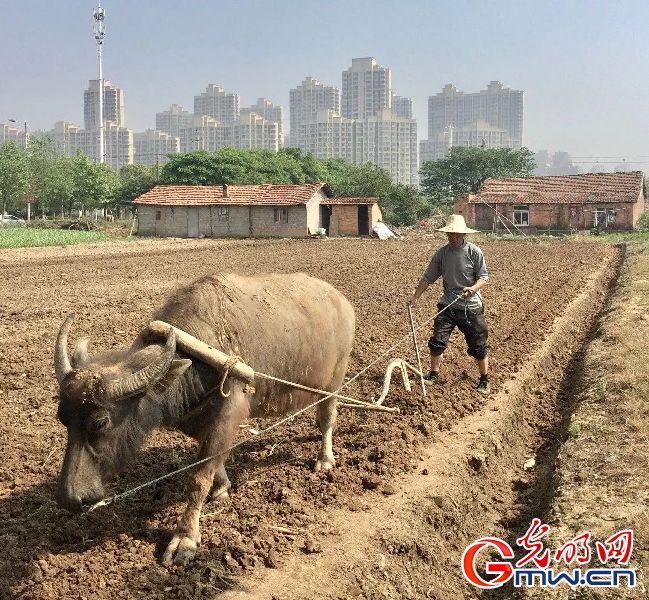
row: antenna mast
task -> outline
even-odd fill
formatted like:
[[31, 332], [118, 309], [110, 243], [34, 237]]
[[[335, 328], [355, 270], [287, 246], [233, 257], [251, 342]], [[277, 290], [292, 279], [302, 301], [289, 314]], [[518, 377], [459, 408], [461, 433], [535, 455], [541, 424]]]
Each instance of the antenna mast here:
[[104, 117], [103, 113], [104, 95], [103, 70], [103, 61], [102, 48], [105, 35], [104, 21], [105, 15], [104, 10], [98, 1], [98, 7], [94, 9], [94, 18], [95, 22], [94, 29], [94, 36], [97, 44], [98, 52], [99, 76], [99, 163], [104, 163], [105, 159], [104, 128]]

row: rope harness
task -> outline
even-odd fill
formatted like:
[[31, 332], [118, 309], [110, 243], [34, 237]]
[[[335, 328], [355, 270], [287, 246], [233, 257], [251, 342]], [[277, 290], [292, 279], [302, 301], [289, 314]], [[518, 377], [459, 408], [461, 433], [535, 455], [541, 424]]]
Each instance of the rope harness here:
[[224, 385], [230, 373], [230, 372], [237, 362], [244, 362], [240, 356], [236, 355], [231, 355], [227, 360], [223, 368], [223, 372], [221, 378], [219, 388], [221, 395], [225, 398], [229, 397], [231, 393], [229, 390], [227, 393], [224, 390]]
[[[413, 333], [408, 333], [343, 384], [336, 390], [295, 412], [279, 420], [262, 430], [249, 430], [252, 435], [234, 444], [222, 451], [202, 459], [120, 493], [103, 499], [89, 507], [86, 512], [91, 512], [99, 508], [112, 504], [145, 488], [195, 467], [202, 465], [239, 447], [254, 438], [260, 438], [281, 425], [294, 419], [301, 414], [338, 394], [341, 390], [349, 385], [383, 358], [411, 337]], [[463, 297], [459, 294], [454, 300], [431, 317], [414, 328], [415, 332], [422, 328], [448, 309]], [[227, 379], [227, 375], [237, 361], [242, 361], [241, 357], [231, 355], [225, 365], [230, 367], [224, 370], [220, 385], [220, 390], [223, 394], [223, 385]], [[255, 372], [255, 377], [259, 377], [285, 383], [291, 383], [267, 374]]]

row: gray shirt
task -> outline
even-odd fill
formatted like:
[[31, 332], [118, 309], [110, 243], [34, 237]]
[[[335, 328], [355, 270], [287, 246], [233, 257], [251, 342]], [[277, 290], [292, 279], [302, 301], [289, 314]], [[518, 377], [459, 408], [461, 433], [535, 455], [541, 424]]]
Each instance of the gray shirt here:
[[[439, 303], [443, 305], [449, 305], [458, 295], [462, 295], [463, 288], [473, 286], [479, 278], [488, 281], [488, 275], [485, 260], [481, 249], [473, 243], [465, 241], [461, 246], [456, 248], [448, 244], [436, 251], [422, 277], [431, 285], [441, 276], [443, 280], [443, 287], [444, 293]], [[479, 308], [482, 304], [482, 298], [479, 290], [468, 299], [458, 300], [452, 308]]]

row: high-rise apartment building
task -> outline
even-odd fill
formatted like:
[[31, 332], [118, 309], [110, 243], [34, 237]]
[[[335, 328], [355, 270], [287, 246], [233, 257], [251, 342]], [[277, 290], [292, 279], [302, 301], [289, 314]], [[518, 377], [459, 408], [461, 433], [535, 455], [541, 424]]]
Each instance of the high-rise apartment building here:
[[306, 77], [300, 85], [290, 91], [290, 102], [289, 106], [290, 116], [290, 141], [286, 144], [296, 147], [304, 148], [306, 144], [303, 134], [305, 126], [317, 122], [317, 113], [331, 111], [336, 114], [341, 115], [341, 97], [339, 88], [332, 86], [327, 86], [312, 77]]
[[[77, 150], [81, 150], [95, 162], [99, 162], [98, 150], [99, 146], [99, 129], [83, 129], [73, 123], [65, 122], [57, 122], [52, 130], [44, 134], [52, 140], [57, 150], [67, 156], [75, 156]], [[120, 127], [111, 122], [106, 122], [104, 131], [105, 162], [117, 171], [123, 166], [133, 163], [133, 134], [131, 130], [124, 127]]]
[[186, 110], [181, 106], [177, 104], [172, 104], [168, 110], [156, 113], [156, 130], [164, 132], [173, 137], [180, 137], [180, 131], [185, 128], [190, 127], [193, 121], [193, 114]]
[[13, 125], [6, 124], [4, 123], [0, 123], [0, 146], [6, 142], [10, 141], [14, 141], [18, 145], [22, 147], [25, 143], [25, 133], [24, 128]]
[[355, 146], [356, 138], [356, 120], [344, 118], [336, 111], [323, 109], [305, 123], [299, 125], [295, 138], [291, 134], [291, 140], [295, 139], [299, 141], [298, 147], [319, 159], [328, 159], [341, 158], [351, 163], [356, 163], [356, 156], [361, 154], [359, 148], [358, 153]]
[[369, 161], [383, 168], [390, 173], [394, 181], [409, 185], [415, 185], [417, 181], [417, 125], [416, 120], [410, 118], [396, 116], [392, 109], [383, 109], [378, 114], [356, 122], [356, 147], [360, 149], [361, 153], [356, 155], [354, 162], [359, 165]]
[[235, 123], [219, 124], [217, 131], [217, 149], [228, 147], [244, 149], [265, 149], [276, 153], [279, 149], [279, 127], [277, 122], [267, 120], [255, 112], [246, 110], [241, 112], [239, 119]]
[[134, 163], [150, 166], [158, 165], [161, 166], [168, 162], [168, 155], [180, 152], [180, 139], [165, 132], [158, 130], [147, 129], [143, 132], [133, 134], [134, 152]]
[[[119, 127], [123, 127], [125, 123], [124, 116], [124, 94], [122, 90], [114, 86], [107, 80], [103, 80], [104, 93], [103, 98], [103, 118], [105, 122], [110, 121]], [[100, 84], [99, 80], [90, 80], [88, 89], [84, 91], [84, 126], [87, 130], [99, 128], [99, 94]]]
[[215, 119], [220, 123], [231, 123], [235, 121], [239, 118], [240, 110], [240, 98], [238, 94], [227, 92], [221, 87], [213, 84], [209, 84], [204, 92], [194, 97], [194, 114], [209, 116]]
[[278, 132], [279, 143], [279, 147], [282, 147], [284, 142], [283, 117], [283, 107], [280, 105], [276, 105], [264, 98], [259, 98], [256, 103], [249, 107], [241, 110], [240, 117], [242, 116], [244, 112], [253, 112], [260, 116], [267, 121], [276, 123]]
[[200, 150], [213, 151], [218, 149], [217, 138], [217, 131], [219, 124], [215, 118], [205, 115], [192, 115], [191, 123], [180, 129], [180, 152], [190, 152]]
[[411, 98], [403, 97], [397, 95], [393, 93], [392, 96], [392, 108], [395, 115], [399, 117], [404, 118], [412, 119], [413, 109], [413, 102]]
[[373, 163], [385, 168], [396, 182], [415, 185], [417, 181], [417, 123], [412, 117], [412, 99], [398, 96], [392, 90], [390, 69], [379, 66], [374, 58], [352, 59], [352, 67], [342, 73], [342, 94], [337, 87], [323, 85], [312, 77], [305, 78], [302, 83], [290, 91], [290, 132], [288, 145], [300, 148], [320, 159], [341, 158], [353, 164]]
[[440, 93], [428, 98], [428, 140], [421, 142], [420, 150], [421, 162], [443, 158], [451, 146], [474, 146], [490, 148], [506, 148], [518, 149], [522, 148], [523, 128], [523, 91], [506, 88], [499, 81], [491, 81], [485, 90], [475, 93], [463, 93], [451, 84], [447, 84]]
[[392, 107], [391, 69], [379, 66], [373, 57], [368, 58], [356, 58], [352, 60], [352, 66], [342, 73], [342, 102], [341, 106], [342, 116], [349, 118], [362, 119], [371, 116], [376, 116], [381, 110]]

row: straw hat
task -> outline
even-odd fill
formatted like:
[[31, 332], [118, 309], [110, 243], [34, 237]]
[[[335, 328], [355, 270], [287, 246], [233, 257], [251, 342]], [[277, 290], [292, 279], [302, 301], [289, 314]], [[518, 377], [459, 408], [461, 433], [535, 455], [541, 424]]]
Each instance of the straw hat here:
[[448, 217], [445, 227], [439, 228], [435, 230], [438, 231], [448, 233], [457, 233], [464, 234], [477, 233], [477, 230], [471, 229], [467, 227], [465, 220], [463, 216], [459, 214], [453, 214]]

